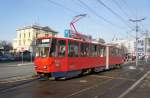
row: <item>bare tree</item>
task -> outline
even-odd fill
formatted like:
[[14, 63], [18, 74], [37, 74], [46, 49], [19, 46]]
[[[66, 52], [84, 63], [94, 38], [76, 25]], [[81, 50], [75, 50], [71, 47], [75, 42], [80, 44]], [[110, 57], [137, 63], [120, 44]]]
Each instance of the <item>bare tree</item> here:
[[4, 51], [9, 51], [13, 49], [12, 46], [11, 42], [10, 42], [3, 40], [4, 41], [0, 41], [0, 47], [3, 47]]

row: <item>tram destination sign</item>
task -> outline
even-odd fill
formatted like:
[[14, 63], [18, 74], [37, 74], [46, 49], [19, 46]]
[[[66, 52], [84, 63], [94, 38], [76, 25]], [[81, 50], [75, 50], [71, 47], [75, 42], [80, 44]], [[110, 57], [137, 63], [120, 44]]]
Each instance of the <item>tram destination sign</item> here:
[[42, 43], [46, 43], [50, 42], [50, 39], [42, 39]]

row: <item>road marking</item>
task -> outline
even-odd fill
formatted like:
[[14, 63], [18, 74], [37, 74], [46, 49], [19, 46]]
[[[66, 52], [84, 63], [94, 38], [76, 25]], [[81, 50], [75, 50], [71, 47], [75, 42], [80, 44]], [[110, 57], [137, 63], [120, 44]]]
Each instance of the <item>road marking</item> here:
[[98, 98], [98, 96], [93, 97], [96, 98]]
[[149, 71], [146, 73], [138, 80], [130, 87], [117, 98], [123, 98], [136, 87], [140, 82], [150, 74], [150, 71]]
[[81, 93], [91, 89], [94, 88], [95, 88], [110, 81], [113, 79], [109, 79], [111, 80], [107, 80], [100, 83], [86, 88], [78, 91], [72, 94], [65, 97], [66, 98], [71, 98], [73, 96]]
[[103, 76], [95, 75], [89, 75], [91, 76], [100, 78], [104, 78], [115, 79], [127, 80], [132, 81], [136, 81], [136, 79], [131, 79], [127, 78], [115, 77], [107, 76], [101, 75]]
[[85, 83], [89, 81], [86, 80], [81, 80], [78, 82]]

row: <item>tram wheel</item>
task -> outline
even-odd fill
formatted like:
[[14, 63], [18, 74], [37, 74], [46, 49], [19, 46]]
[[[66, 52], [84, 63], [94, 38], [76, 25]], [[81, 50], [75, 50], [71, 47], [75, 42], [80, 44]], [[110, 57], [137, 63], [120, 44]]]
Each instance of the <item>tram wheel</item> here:
[[100, 67], [95, 67], [94, 69], [93, 67], [93, 72], [98, 73], [104, 70], [104, 68]]
[[90, 68], [88, 69], [83, 69], [81, 73], [81, 75], [87, 75], [91, 73], [92, 71], [92, 69]]
[[121, 68], [122, 68], [121, 64], [116, 64], [116, 68], [120, 69]]

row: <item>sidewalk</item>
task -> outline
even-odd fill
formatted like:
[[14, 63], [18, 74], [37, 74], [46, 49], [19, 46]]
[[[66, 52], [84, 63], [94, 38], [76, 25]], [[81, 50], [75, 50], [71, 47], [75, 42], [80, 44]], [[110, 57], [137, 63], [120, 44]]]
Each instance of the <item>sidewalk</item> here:
[[32, 64], [33, 66], [33, 62], [25, 61], [24, 62], [18, 61], [9, 61], [5, 62], [0, 62], [0, 67], [11, 67], [21, 65], [27, 65]]
[[22, 63], [15, 63], [17, 64], [13, 63], [12, 64], [10, 63], [5, 63], [5, 64], [0, 66], [0, 81], [5, 80], [13, 79], [17, 77], [17, 78], [26, 76], [30, 76], [35, 75], [34, 64], [32, 63], [26, 63], [20, 64]]

